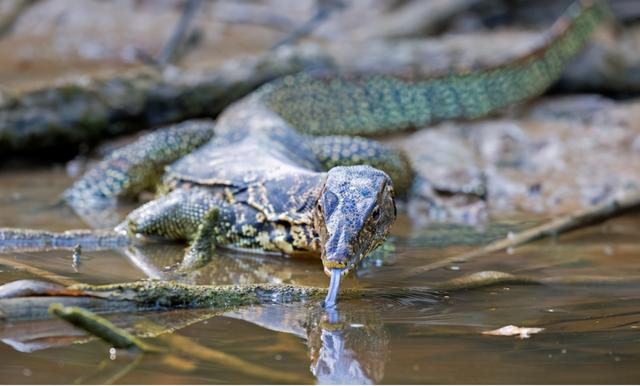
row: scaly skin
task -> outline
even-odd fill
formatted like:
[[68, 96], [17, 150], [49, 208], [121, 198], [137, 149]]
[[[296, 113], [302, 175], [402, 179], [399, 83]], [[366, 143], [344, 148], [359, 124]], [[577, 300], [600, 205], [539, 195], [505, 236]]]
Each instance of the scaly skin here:
[[[390, 178], [383, 172], [364, 165], [327, 168], [308, 146], [309, 138], [305, 138], [271, 112], [260, 107], [250, 108], [245, 105], [257, 102], [251, 97], [236, 104], [220, 117], [215, 138], [204, 146], [169, 166], [166, 171], [163, 184], [169, 193], [137, 209], [128, 216], [128, 227], [131, 232], [193, 241], [186, 260], [196, 262], [202, 257], [210, 256], [213, 246], [226, 246], [245, 250], [275, 252], [285, 254], [322, 255], [326, 268], [343, 268], [345, 274], [382, 241], [395, 217], [394, 194]], [[376, 156], [375, 146], [354, 149], [371, 151]]]
[[[75, 206], [89, 206], [103, 204], [125, 194], [134, 195], [146, 189], [153, 189], [163, 173], [163, 166], [178, 159], [182, 153], [191, 151], [207, 142], [213, 135], [213, 122], [203, 120], [201, 121], [187, 121], [165, 129], [159, 130], [145, 136], [133, 144], [114, 151], [110, 154], [96, 167], [90, 170], [65, 193], [65, 200]], [[88, 191], [93, 191], [91, 195], [82, 194]]]
[[574, 3], [552, 27], [544, 44], [527, 55], [494, 67], [465, 71], [424, 79], [415, 79], [386, 75], [364, 75], [358, 74], [338, 76], [325, 75], [315, 76], [304, 74], [286, 77], [278, 83], [263, 86], [258, 92], [262, 94], [267, 106], [278, 113], [288, 122], [302, 132], [318, 135], [338, 134], [343, 135], [375, 135], [391, 133], [425, 126], [435, 122], [450, 119], [471, 119], [481, 117], [504, 107], [533, 97], [543, 92], [558, 78], [566, 65], [580, 50], [589, 37], [591, 32], [609, 12], [605, 0], [583, 0]]
[[[301, 251], [322, 255], [325, 271], [339, 269], [346, 273], [383, 240], [395, 218], [394, 193], [387, 175], [391, 175], [395, 185], [405, 192], [412, 182], [410, 167], [401, 155], [371, 140], [343, 136], [387, 134], [415, 128], [446, 119], [470, 119], [480, 117], [506, 106], [538, 95], [557, 79], [567, 62], [579, 52], [591, 32], [608, 11], [605, 0], [576, 2], [554, 25], [544, 44], [526, 56], [494, 67], [422, 79], [411, 79], [389, 75], [314, 75], [303, 73], [268, 84], [225, 110], [214, 128], [195, 130], [189, 125], [153, 134], [157, 140], [143, 139], [120, 150], [78, 182], [65, 195], [76, 209], [147, 189], [150, 178], [164, 165], [189, 153], [171, 165], [165, 174], [164, 192], [169, 194], [139, 208], [128, 217], [128, 227], [133, 232], [193, 241], [188, 260], [198, 260], [200, 256], [209, 255], [212, 247], [222, 245], [291, 254]], [[315, 135], [343, 135], [322, 139], [304, 137], [300, 133]], [[385, 171], [360, 166], [334, 167], [335, 165], [371, 164]], [[191, 150], [213, 133], [214, 138], [196, 151]], [[194, 130], [199, 136], [193, 140]]]
[[[527, 55], [493, 67], [459, 72], [423, 79], [409, 79], [388, 75], [311, 75], [304, 73], [284, 78], [264, 86], [252, 95], [261, 105], [276, 113], [299, 132], [316, 135], [376, 135], [404, 131], [448, 119], [468, 119], [481, 117], [511, 104], [531, 98], [543, 92], [557, 79], [565, 66], [580, 50], [589, 37], [590, 33], [609, 12], [606, 0], [581, 0], [572, 5], [553, 26], [542, 44]], [[152, 164], [148, 158], [140, 159], [139, 154], [168, 153], [163, 140], [126, 146], [115, 155], [108, 158], [91, 177], [84, 178], [67, 191], [67, 195], [91, 201], [131, 194], [148, 187], [148, 180], [138, 176], [142, 169], [159, 169], [158, 163]], [[371, 142], [357, 144], [361, 149], [350, 154], [337, 156], [335, 150], [341, 139], [326, 138], [310, 144], [326, 168], [358, 162], [370, 164], [390, 174], [400, 197], [411, 184], [413, 177], [407, 162], [397, 152]], [[179, 146], [171, 146], [171, 156], [166, 156], [166, 163], [190, 152], [196, 144], [194, 140], [179, 138], [194, 136], [191, 128], [171, 133]], [[96, 180], [109, 178], [105, 170], [117, 170], [119, 177], [114, 182], [95, 184]], [[367, 158], [366, 153], [376, 145], [376, 156]], [[207, 135], [214, 135], [207, 128], [205, 136], [197, 135], [204, 144]], [[108, 164], [117, 158], [117, 165]], [[136, 185], [135, 180], [147, 182]], [[88, 205], [80, 202], [75, 207]], [[342, 150], [351, 147], [349, 142]]]

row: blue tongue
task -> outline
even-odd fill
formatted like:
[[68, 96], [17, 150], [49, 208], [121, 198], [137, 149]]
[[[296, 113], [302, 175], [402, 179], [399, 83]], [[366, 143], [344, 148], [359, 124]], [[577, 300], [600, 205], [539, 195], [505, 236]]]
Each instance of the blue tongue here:
[[331, 308], [336, 306], [336, 302], [339, 290], [341, 273], [341, 269], [332, 269], [330, 282], [327, 295], [323, 303], [323, 308]]

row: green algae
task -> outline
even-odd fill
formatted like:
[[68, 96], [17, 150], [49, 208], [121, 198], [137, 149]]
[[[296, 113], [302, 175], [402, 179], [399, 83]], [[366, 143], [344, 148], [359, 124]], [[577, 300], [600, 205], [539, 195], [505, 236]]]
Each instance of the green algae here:
[[269, 303], [280, 303], [319, 299], [327, 293], [325, 288], [290, 285], [259, 284], [243, 285], [191, 285], [174, 282], [162, 281], [139, 281], [135, 282], [101, 285], [89, 285], [81, 284], [70, 286], [69, 289], [78, 290], [108, 298], [133, 301], [143, 304], [151, 304], [158, 307], [179, 307], [228, 309], [241, 306]]

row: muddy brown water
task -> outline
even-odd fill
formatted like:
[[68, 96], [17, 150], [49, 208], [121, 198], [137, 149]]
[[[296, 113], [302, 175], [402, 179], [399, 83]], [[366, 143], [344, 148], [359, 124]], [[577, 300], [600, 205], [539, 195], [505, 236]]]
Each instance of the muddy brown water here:
[[[206, 310], [175, 310], [166, 312], [109, 314], [108, 318], [124, 326], [134, 318], [145, 318], [179, 328], [175, 332], [199, 344], [287, 374], [295, 374], [316, 383], [635, 383], [640, 382], [640, 283], [602, 286], [534, 286], [504, 285], [423, 297], [412, 295], [340, 302], [336, 315], [322, 315], [315, 304], [251, 307], [213, 316]], [[345, 282], [346, 286], [378, 287], [421, 286], [477, 271], [494, 270], [542, 277], [570, 275], [638, 275], [640, 217], [634, 213], [553, 239], [543, 240], [511, 251], [485, 256], [473, 262], [431, 272], [406, 279], [406, 273], [416, 267], [503, 236], [510, 230], [528, 226], [539, 219], [502, 220], [482, 230], [457, 227], [413, 228], [404, 215], [393, 229], [394, 245]], [[110, 347], [56, 320], [0, 322], [0, 383], [71, 383], [75, 382], [156, 383], [270, 383], [269, 379], [245, 373], [244, 369], [214, 361], [180, 356], [146, 355], [130, 369], [126, 368], [135, 361], [133, 354], [120, 350], [110, 354]], [[0, 226], [43, 228], [57, 231], [85, 226], [69, 209], [51, 205], [71, 180], [60, 166], [0, 172]], [[62, 251], [1, 255], [84, 282], [101, 283], [136, 280], [148, 277], [165, 277], [184, 251], [181, 245], [164, 244], [133, 251], [84, 252], [77, 272], [72, 268], [71, 253]], [[240, 255], [221, 252], [210, 266], [181, 280], [193, 283], [291, 282], [312, 285], [327, 285], [319, 261]], [[529, 339], [485, 335], [481, 332], [510, 325], [546, 328]], [[0, 283], [32, 276], [0, 264]]]

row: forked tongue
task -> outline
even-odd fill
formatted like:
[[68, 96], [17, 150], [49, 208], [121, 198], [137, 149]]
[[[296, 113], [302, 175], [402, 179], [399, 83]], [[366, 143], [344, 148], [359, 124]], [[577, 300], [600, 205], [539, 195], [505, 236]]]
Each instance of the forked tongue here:
[[323, 308], [330, 308], [335, 307], [340, 285], [341, 269], [331, 269], [331, 277], [327, 295], [323, 303]]

